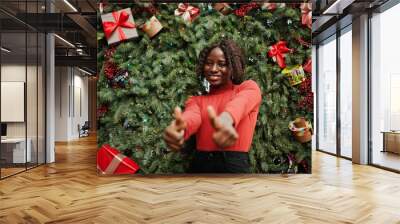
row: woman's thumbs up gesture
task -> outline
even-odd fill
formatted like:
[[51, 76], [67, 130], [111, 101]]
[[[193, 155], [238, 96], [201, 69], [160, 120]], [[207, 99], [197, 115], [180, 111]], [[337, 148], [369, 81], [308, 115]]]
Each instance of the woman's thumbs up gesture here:
[[213, 140], [219, 147], [223, 148], [228, 147], [234, 144], [238, 138], [238, 134], [233, 126], [233, 120], [231, 116], [228, 112], [223, 112], [218, 117], [212, 105], [207, 107], [209, 117], [211, 124], [215, 130], [212, 136]]
[[186, 128], [186, 122], [183, 120], [182, 115], [181, 109], [177, 106], [174, 110], [174, 119], [169, 126], [165, 129], [163, 137], [166, 143], [169, 148], [175, 151], [179, 150], [183, 145], [184, 141], [184, 131]]

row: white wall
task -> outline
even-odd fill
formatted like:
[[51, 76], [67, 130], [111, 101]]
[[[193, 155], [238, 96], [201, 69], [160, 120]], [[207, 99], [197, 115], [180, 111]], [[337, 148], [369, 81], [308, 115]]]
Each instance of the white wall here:
[[75, 68], [69, 67], [56, 67], [56, 80], [55, 103], [56, 108], [55, 111], [56, 126], [55, 141], [67, 141], [79, 138], [78, 128], [78, 124], [83, 125], [85, 121], [88, 121], [88, 78], [83, 76], [84, 74]]
[[68, 122], [68, 116], [69, 118], [68, 109], [68, 99], [69, 101], [68, 90], [69, 83], [68, 68], [66, 67], [56, 67], [55, 70], [55, 127], [55, 141], [68, 141]]
[[74, 117], [72, 125], [72, 135], [76, 137], [78, 137], [78, 130], [77, 128], [78, 124], [83, 125], [85, 121], [88, 121], [88, 78], [83, 76], [82, 77], [83, 73], [79, 72], [81, 71], [75, 69], [74, 81], [73, 86], [74, 84], [74, 93], [73, 91], [74, 97], [74, 108], [73, 108], [75, 113], [73, 113]]
[[[24, 65], [14, 64], [7, 64], [1, 66], [1, 81], [18, 81], [25, 82], [26, 68], [24, 63]], [[12, 123], [7, 123], [7, 136], [10, 137], [25, 137], [25, 123], [23, 122], [10, 122]], [[32, 69], [33, 68], [28, 66], [28, 71]], [[1, 108], [1, 110], [5, 110], [8, 108]]]

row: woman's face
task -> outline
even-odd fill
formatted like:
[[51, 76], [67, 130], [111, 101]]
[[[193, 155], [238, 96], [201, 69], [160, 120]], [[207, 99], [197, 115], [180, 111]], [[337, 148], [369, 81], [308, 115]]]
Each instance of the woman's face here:
[[224, 53], [219, 47], [215, 47], [217, 48], [212, 49], [206, 59], [204, 66], [204, 75], [206, 79], [210, 84], [210, 85], [215, 87], [222, 86], [226, 84], [231, 81], [231, 76]]

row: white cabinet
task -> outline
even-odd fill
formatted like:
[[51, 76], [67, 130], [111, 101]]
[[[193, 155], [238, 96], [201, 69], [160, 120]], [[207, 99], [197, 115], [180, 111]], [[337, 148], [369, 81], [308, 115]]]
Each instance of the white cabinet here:
[[[10, 158], [12, 153], [12, 163], [20, 163], [31, 162], [32, 160], [32, 155], [31, 150], [32, 146], [32, 142], [30, 138], [28, 138], [26, 142], [27, 143], [26, 152], [25, 149], [25, 138], [9, 138], [5, 139], [1, 140], [2, 147], [2, 151], [8, 151], [12, 152], [9, 154]], [[8, 159], [11, 160], [11, 158]]]

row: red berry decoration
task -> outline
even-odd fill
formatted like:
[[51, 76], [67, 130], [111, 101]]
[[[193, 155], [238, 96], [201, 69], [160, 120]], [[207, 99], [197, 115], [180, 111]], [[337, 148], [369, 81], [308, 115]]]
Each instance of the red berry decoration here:
[[303, 99], [299, 101], [297, 106], [300, 108], [308, 111], [311, 112], [313, 111], [313, 102], [314, 98], [313, 97], [313, 93], [311, 92], [309, 92]]
[[103, 105], [98, 108], [97, 109], [97, 116], [98, 118], [103, 116], [108, 110], [108, 107], [104, 105]]
[[239, 9], [234, 10], [234, 14], [240, 17], [243, 17], [248, 14], [247, 13], [253, 9], [257, 8], [260, 6], [256, 3], [250, 3], [242, 5]]
[[111, 62], [106, 62], [104, 70], [104, 73], [108, 80], [109, 79], [113, 79], [113, 78], [116, 74], [118, 70], [117, 65], [115, 63]]
[[312, 89], [312, 84], [311, 79], [312, 78], [308, 77], [299, 85], [299, 89], [302, 95], [305, 95], [309, 93]]

